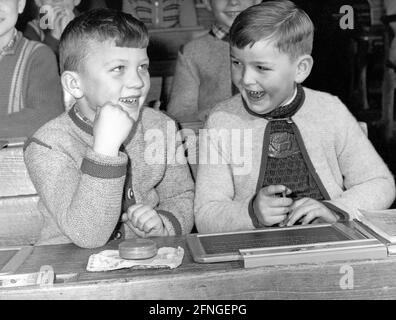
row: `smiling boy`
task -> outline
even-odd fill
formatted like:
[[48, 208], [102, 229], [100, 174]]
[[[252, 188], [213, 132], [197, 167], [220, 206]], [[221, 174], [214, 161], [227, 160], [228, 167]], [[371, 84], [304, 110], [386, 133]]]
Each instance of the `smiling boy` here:
[[76, 18], [68, 25], [62, 36], [60, 46], [60, 62], [63, 88], [76, 99], [76, 103], [69, 111], [41, 128], [26, 145], [25, 160], [31, 178], [40, 196], [39, 208], [45, 217], [39, 244], [47, 244], [72, 242], [81, 247], [100, 247], [110, 239], [178, 235], [190, 232], [193, 224], [192, 204], [194, 186], [186, 163], [175, 163], [169, 160], [178, 152], [184, 153], [182, 148], [169, 149], [162, 153], [162, 161], [150, 165], [146, 162], [145, 153], [147, 146], [146, 135], [151, 130], [164, 132], [166, 140], [172, 133], [166, 136], [168, 123], [173, 121], [161, 113], [143, 106], [150, 87], [149, 62], [147, 54], [148, 34], [145, 25], [128, 14], [106, 9], [98, 9], [87, 12]]
[[[235, 20], [230, 31], [232, 81], [241, 93], [219, 104], [210, 115], [206, 124], [209, 134], [208, 142], [212, 150], [217, 150], [218, 163], [200, 164], [196, 183], [195, 215], [198, 232], [218, 232], [277, 226], [291, 226], [297, 223], [306, 224], [317, 222], [333, 223], [341, 219], [353, 219], [358, 208], [367, 209], [384, 209], [390, 206], [395, 196], [394, 178], [363, 132], [355, 119], [338, 98], [326, 93], [303, 88], [301, 84], [309, 75], [314, 61], [311, 56], [314, 28], [307, 14], [289, 1], [268, 1], [246, 9]], [[230, 132], [252, 130], [252, 171], [244, 175], [235, 174], [238, 164], [231, 161], [236, 144]], [[231, 143], [218, 144], [215, 135], [220, 130], [229, 133]], [[200, 148], [200, 157], [206, 159], [207, 147]]]

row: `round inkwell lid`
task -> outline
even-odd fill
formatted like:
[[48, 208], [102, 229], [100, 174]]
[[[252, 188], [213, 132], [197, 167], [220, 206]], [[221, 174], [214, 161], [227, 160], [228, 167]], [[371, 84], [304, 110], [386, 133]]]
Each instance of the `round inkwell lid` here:
[[147, 239], [131, 239], [123, 241], [119, 245], [119, 256], [124, 259], [135, 260], [139, 260], [152, 258], [156, 255], [158, 251], [156, 243], [154, 241]]

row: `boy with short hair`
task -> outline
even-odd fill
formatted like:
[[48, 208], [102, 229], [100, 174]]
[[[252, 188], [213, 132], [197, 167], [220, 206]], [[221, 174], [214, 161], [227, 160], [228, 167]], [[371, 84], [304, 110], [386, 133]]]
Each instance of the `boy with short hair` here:
[[[85, 13], [74, 19], [65, 30], [60, 41], [60, 64], [62, 75], [62, 86], [78, 101], [70, 110], [42, 127], [25, 146], [25, 161], [31, 178], [40, 196], [39, 207], [45, 219], [39, 244], [65, 243], [72, 242], [81, 247], [101, 247], [110, 239], [178, 235], [190, 232], [193, 224], [193, 195], [194, 186], [184, 156], [184, 150], [180, 146], [168, 147], [167, 139], [175, 139], [176, 145], [181, 139], [174, 132], [174, 122], [162, 113], [143, 106], [150, 86], [150, 77], [148, 71], [149, 60], [147, 56], [148, 34], [144, 24], [124, 12], [98, 8]], [[157, 143], [165, 149], [152, 147]]]
[[0, 73], [1, 77], [0, 86], [0, 137], [4, 138], [29, 136], [46, 122], [60, 114], [63, 110], [62, 93], [55, 56], [48, 47], [36, 42], [27, 40], [15, 27], [19, 14], [23, 12], [25, 5], [25, 0], [1, 0], [0, 5]]
[[[353, 219], [358, 208], [367, 209], [384, 209], [390, 206], [395, 197], [394, 178], [361, 129], [355, 119], [338, 98], [326, 93], [303, 88], [301, 84], [308, 76], [314, 63], [311, 54], [314, 28], [308, 16], [290, 1], [269, 1], [249, 8], [240, 14], [233, 23], [230, 33], [232, 78], [241, 93], [215, 106], [207, 121], [208, 145], [200, 148], [200, 158], [207, 159], [207, 150], [219, 158], [219, 162], [206, 164], [201, 161], [198, 171], [195, 205], [195, 219], [198, 231], [204, 233], [240, 230], [276, 226], [289, 226], [299, 223], [304, 225], [314, 222], [332, 223], [340, 219]], [[250, 132], [251, 139], [245, 139], [242, 144], [245, 153], [250, 153], [249, 172], [240, 171], [241, 164], [235, 154], [242, 141], [234, 139], [235, 132]], [[224, 140], [217, 139], [221, 129]]]
[[228, 98], [238, 91], [232, 86], [230, 68], [228, 33], [230, 27], [236, 16], [242, 11], [252, 5], [261, 2], [258, 0], [203, 0], [204, 3], [209, 11], [212, 11], [215, 22], [210, 32], [198, 38], [191, 41], [182, 47], [178, 54], [175, 72], [169, 102], [167, 106], [167, 112], [180, 121], [188, 121], [205, 120], [209, 111], [215, 104]]

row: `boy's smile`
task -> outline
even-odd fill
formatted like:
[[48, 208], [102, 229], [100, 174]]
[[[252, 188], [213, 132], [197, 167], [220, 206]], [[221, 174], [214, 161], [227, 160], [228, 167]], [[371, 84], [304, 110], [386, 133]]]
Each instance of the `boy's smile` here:
[[288, 55], [278, 50], [272, 41], [263, 39], [257, 42], [252, 46], [249, 45], [242, 49], [231, 47], [232, 78], [233, 82], [238, 88], [249, 108], [256, 113], [263, 114], [270, 112], [290, 99], [294, 94], [298, 60], [292, 61]]
[[77, 104], [86, 117], [92, 121], [95, 119], [96, 109], [109, 102], [120, 105], [135, 121], [137, 120], [142, 106], [145, 100], [150, 87], [150, 78], [148, 70], [149, 60], [147, 54], [146, 49], [122, 47], [117, 47], [110, 41], [102, 43], [96, 41], [88, 44], [89, 52], [82, 66], [82, 70], [78, 72], [82, 93], [82, 97], [78, 99]]

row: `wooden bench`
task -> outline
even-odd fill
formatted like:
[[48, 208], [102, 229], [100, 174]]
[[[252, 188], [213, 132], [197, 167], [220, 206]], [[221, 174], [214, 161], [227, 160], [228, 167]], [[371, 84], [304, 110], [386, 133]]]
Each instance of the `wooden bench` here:
[[0, 247], [12, 245], [28, 245], [33, 244], [37, 241], [42, 224], [42, 217], [37, 207], [38, 199], [37, 193], [31, 181], [24, 162], [23, 155], [23, 145], [26, 138], [17, 138], [15, 139], [6, 139], [10, 141], [5, 144], [1, 143], [0, 156]]
[[37, 207], [37, 205], [39, 198], [37, 195], [29, 195], [25, 196], [0, 197], [0, 247], [8, 246], [33, 245], [38, 239], [43, 222], [42, 217]]

